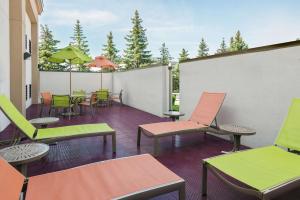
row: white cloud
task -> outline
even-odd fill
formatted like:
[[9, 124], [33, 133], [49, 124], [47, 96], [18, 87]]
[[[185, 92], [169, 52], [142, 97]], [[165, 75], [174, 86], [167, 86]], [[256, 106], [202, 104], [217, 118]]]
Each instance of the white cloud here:
[[118, 16], [109, 11], [92, 9], [87, 11], [75, 9], [61, 9], [50, 13], [48, 12], [45, 17], [47, 19], [46, 22], [47, 23], [55, 25], [67, 25], [74, 24], [75, 20], [79, 19], [81, 23], [86, 25], [101, 26], [113, 23], [117, 21], [118, 20]]

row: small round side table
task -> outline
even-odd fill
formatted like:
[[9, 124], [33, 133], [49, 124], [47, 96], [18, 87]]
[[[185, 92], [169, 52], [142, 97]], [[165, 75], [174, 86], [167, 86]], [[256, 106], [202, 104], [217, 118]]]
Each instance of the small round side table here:
[[34, 161], [38, 160], [47, 155], [49, 151], [49, 147], [47, 144], [37, 143], [30, 143], [26, 144], [23, 144], [11, 146], [0, 150], [0, 156], [4, 158], [9, 163], [14, 166], [25, 176], [27, 175], [27, 164]]
[[57, 123], [59, 120], [59, 118], [53, 117], [44, 117], [42, 118], [37, 118], [29, 120], [29, 122], [36, 126], [43, 128], [47, 128], [48, 125], [51, 124]]
[[256, 134], [256, 132], [254, 129], [242, 126], [231, 124], [223, 124], [225, 125], [220, 125], [219, 127], [221, 131], [228, 134], [232, 134], [234, 139], [234, 146], [232, 150], [232, 152], [238, 151], [240, 148], [241, 140], [241, 136], [248, 136]]
[[166, 111], [168, 112], [164, 112], [163, 115], [168, 116], [173, 120], [171, 121], [176, 121], [176, 119], [180, 117], [186, 115], [183, 113], [181, 113], [177, 111]]

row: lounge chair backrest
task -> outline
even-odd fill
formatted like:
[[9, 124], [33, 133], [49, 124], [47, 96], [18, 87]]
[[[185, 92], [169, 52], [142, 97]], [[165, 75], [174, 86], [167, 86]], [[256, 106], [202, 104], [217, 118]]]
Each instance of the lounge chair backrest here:
[[294, 150], [300, 151], [300, 99], [293, 99], [292, 103], [289, 109], [288, 114], [280, 131], [275, 141], [275, 144], [284, 147]]
[[51, 105], [52, 100], [52, 96], [50, 92], [42, 92], [41, 95], [42, 99], [42, 103], [45, 105]]
[[25, 178], [24, 176], [6, 162], [4, 159], [0, 157], [0, 199], [6, 200], [19, 199]]
[[25, 134], [31, 139], [32, 139], [36, 129], [19, 111], [7, 97], [3, 95], [0, 95], [0, 108], [3, 112], [13, 124], [14, 124]]
[[214, 120], [220, 109], [222, 105], [226, 95], [225, 93], [217, 93], [203, 92], [203, 93], [198, 103], [191, 116], [190, 121], [193, 121], [198, 123], [201, 124], [210, 126]]

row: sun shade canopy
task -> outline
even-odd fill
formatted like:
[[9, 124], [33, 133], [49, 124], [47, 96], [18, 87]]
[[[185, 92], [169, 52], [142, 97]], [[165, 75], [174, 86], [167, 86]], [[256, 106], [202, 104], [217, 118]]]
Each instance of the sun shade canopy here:
[[89, 57], [76, 47], [70, 45], [60, 50], [59, 50], [52, 55], [49, 59], [50, 62], [58, 63], [62, 63], [67, 62], [73, 64], [83, 64], [91, 61], [91, 58]]
[[107, 57], [102, 56], [97, 56], [92, 62], [88, 64], [88, 67], [97, 67], [103, 69], [111, 69], [113, 70], [118, 66], [112, 62], [106, 58]]

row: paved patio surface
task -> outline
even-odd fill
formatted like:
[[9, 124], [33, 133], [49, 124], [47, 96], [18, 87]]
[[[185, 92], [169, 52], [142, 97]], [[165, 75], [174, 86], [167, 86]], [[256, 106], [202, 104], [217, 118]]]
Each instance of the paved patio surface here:
[[[232, 149], [232, 143], [214, 136], [195, 133], [183, 136], [177, 136], [175, 146], [173, 146], [171, 137], [162, 139], [160, 144], [161, 148], [161, 152], [157, 159], [167, 167], [186, 180], [187, 184], [186, 190], [187, 200], [205, 199], [210, 200], [233, 200], [237, 199], [246, 200], [251, 200], [255, 198], [233, 191], [210, 173], [208, 175], [208, 197], [201, 199], [200, 192], [202, 170], [201, 161], [206, 158], [220, 154], [222, 150], [228, 151]], [[152, 140], [142, 136], [141, 148], [137, 149], [136, 145], [137, 127], [140, 124], [164, 121], [170, 120], [166, 118], [161, 118], [139, 110], [126, 106], [115, 105], [111, 107], [102, 107], [97, 109], [95, 117], [90, 116], [88, 112], [82, 116], [73, 117], [71, 121], [67, 118], [61, 118], [60, 122], [52, 126], [62, 126], [75, 124], [94, 123], [99, 123], [103, 122], [107, 123], [117, 131], [117, 152], [116, 157], [122, 157], [145, 153], [152, 153]], [[56, 145], [50, 147], [50, 152], [47, 157], [39, 161], [29, 164], [28, 175], [31, 176], [69, 168], [103, 160], [112, 159], [111, 144], [110, 136], [108, 139], [108, 143], [104, 146], [101, 137], [92, 137], [90, 138], [74, 139], [60, 142]], [[32, 105], [27, 111], [27, 118], [31, 119], [39, 116], [39, 105]], [[300, 199], [300, 190], [295, 190], [284, 196], [277, 198], [283, 200], [292, 199]], [[154, 199], [169, 200], [177, 199], [177, 193], [171, 193]], [[10, 126], [0, 134], [0, 138], [6, 138], [10, 136], [12, 127]]]

